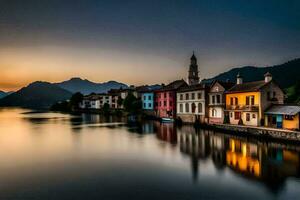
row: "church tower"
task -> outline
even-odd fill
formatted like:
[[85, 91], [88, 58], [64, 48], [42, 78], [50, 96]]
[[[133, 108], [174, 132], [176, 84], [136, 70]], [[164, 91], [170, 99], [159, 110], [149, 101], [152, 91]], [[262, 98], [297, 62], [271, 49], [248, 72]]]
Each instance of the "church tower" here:
[[197, 59], [193, 51], [193, 54], [190, 60], [191, 60], [191, 63], [189, 67], [188, 78], [188, 84], [190, 85], [194, 85], [199, 83], [198, 67], [197, 63]]

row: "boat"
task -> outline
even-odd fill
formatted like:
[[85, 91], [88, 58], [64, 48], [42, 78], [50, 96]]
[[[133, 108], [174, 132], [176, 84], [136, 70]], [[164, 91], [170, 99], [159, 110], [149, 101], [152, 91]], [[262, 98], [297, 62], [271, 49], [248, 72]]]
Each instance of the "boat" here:
[[166, 123], [173, 123], [174, 121], [174, 119], [172, 118], [161, 118], [161, 122]]

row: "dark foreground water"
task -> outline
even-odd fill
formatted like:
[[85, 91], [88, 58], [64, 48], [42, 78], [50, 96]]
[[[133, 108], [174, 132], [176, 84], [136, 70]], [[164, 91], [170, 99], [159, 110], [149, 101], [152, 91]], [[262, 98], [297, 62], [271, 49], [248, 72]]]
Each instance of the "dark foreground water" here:
[[150, 121], [134, 125], [125, 125], [121, 123], [110, 123], [123, 120], [110, 118], [104, 119], [97, 115], [89, 115], [75, 116], [53, 113], [31, 113], [27, 110], [17, 109], [0, 109], [0, 199], [150, 199], [276, 199], [300, 199], [300, 146], [296, 145], [273, 142], [262, 141], [203, 130], [196, 130], [188, 125], [178, 129], [169, 124], [162, 124]]

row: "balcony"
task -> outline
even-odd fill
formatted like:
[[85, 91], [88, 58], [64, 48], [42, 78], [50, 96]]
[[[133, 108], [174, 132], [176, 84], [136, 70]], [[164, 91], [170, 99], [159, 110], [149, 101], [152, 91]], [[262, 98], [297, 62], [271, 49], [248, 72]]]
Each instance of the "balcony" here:
[[258, 111], [259, 109], [259, 105], [227, 105], [226, 108], [228, 110], [232, 110], [247, 111]]

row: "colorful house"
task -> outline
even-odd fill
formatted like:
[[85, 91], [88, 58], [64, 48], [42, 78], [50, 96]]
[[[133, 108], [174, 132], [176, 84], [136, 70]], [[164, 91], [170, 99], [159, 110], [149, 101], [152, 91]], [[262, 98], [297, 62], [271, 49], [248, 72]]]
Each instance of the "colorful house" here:
[[157, 117], [162, 118], [176, 118], [176, 93], [178, 89], [182, 87], [187, 86], [187, 83], [183, 80], [176, 80], [158, 90], [155, 91], [155, 113]]
[[208, 97], [209, 101], [208, 106], [209, 123], [212, 124], [220, 124], [224, 123], [224, 119], [226, 114], [225, 109], [225, 92], [229, 89], [234, 86], [234, 83], [229, 82], [215, 81], [211, 84], [211, 86], [209, 90]]
[[79, 106], [82, 109], [100, 109], [106, 104], [108, 104], [110, 108], [118, 108], [118, 103], [117, 105], [118, 97], [117, 95], [102, 93], [100, 94], [93, 94], [85, 96]]
[[180, 88], [177, 92], [177, 118], [186, 123], [195, 123], [193, 122], [204, 123], [205, 121], [206, 111], [205, 100], [206, 96], [205, 95], [205, 85], [201, 84], [196, 84], [198, 85], [193, 85]]
[[295, 130], [299, 130], [300, 128], [300, 117], [299, 119], [300, 111], [300, 106], [298, 105], [274, 105], [268, 109], [265, 113], [265, 125], [266, 127], [279, 128]]
[[284, 94], [281, 88], [273, 81], [270, 73], [265, 74], [265, 75], [265, 80], [252, 82], [243, 83], [243, 79], [239, 74], [237, 77], [237, 84], [230, 89], [226, 93], [226, 110], [229, 114], [229, 120], [230, 124], [236, 124], [252, 126], [264, 126], [264, 113], [271, 105], [276, 104], [284, 104]]

